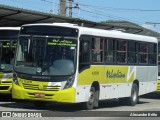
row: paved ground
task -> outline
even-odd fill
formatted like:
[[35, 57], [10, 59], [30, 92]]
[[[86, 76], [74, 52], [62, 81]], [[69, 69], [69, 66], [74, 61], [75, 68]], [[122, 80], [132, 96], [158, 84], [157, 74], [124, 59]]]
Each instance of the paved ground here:
[[[143, 115], [148, 114], [152, 115], [152, 117], [155, 116], [154, 118], [149, 118], [152, 119], [159, 119], [156, 117], [157, 111], [159, 116], [160, 114], [160, 94], [155, 94], [151, 93], [153, 94], [148, 94], [140, 98], [140, 102], [135, 106], [133, 106], [133, 107], [120, 104], [116, 99], [113, 100], [101, 101], [98, 109], [90, 110], [92, 111], [87, 111], [83, 110], [81, 104], [75, 104], [77, 105], [69, 104], [58, 104], [48, 103], [45, 108], [39, 108], [35, 107], [33, 103], [28, 101], [20, 101], [14, 100], [9, 96], [7, 96], [1, 95], [0, 100], [0, 108], [1, 114], [0, 116], [2, 116], [2, 112], [10, 112], [15, 116], [11, 118], [10, 119], [14, 119], [16, 120], [21, 119], [16, 117], [17, 113], [19, 113], [25, 115], [31, 113], [36, 113], [37, 116], [50, 116], [52, 117], [39, 118], [37, 119], [49, 120], [47, 119], [58, 120], [65, 120], [63, 119], [70, 120], [70, 119], [77, 120], [90, 120], [88, 119], [97, 120], [107, 120], [105, 119], [123, 120], [127, 119], [129, 118], [128, 117], [124, 117], [122, 116], [130, 116], [130, 114], [135, 113], [142, 114], [143, 112]], [[136, 117], [129, 117], [132, 120], [138, 119], [139, 118], [143, 120], [143, 119], [147, 120], [148, 116], [144, 118], [142, 117], [134, 118]], [[1, 117], [0, 119], [9, 119], [9, 118], [3, 118]], [[29, 118], [31, 120], [37, 118]], [[24, 120], [28, 118], [24, 118], [23, 118]]]

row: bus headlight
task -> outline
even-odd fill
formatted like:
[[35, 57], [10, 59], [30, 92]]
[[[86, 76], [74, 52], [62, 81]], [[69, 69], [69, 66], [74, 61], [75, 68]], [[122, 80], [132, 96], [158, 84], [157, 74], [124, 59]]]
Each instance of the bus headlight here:
[[73, 85], [74, 81], [74, 78], [76, 77], [72, 76], [70, 77], [69, 78], [66, 83], [64, 89], [69, 88]]
[[13, 74], [13, 78], [12, 76], [13, 82], [17, 85], [19, 85], [18, 78], [16, 74], [14, 72]]

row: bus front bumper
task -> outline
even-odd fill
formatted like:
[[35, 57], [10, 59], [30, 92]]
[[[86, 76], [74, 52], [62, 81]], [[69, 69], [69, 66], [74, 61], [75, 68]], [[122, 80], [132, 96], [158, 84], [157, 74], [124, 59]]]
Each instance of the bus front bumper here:
[[75, 103], [75, 98], [76, 92], [75, 88], [72, 87], [72, 88], [65, 89], [57, 91], [46, 91], [34, 90], [24, 89], [24, 88], [17, 85], [13, 83], [12, 92], [12, 98], [17, 99], [31, 100], [36, 101], [46, 101], [55, 102], [70, 103]]

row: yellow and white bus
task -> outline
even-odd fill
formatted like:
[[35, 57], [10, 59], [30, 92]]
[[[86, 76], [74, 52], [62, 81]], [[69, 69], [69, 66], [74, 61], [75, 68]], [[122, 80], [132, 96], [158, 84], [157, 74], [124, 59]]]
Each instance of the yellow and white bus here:
[[83, 103], [86, 109], [92, 109], [98, 106], [98, 101], [100, 100], [116, 98], [121, 98], [129, 105], [134, 106], [138, 100], [138, 96], [155, 91], [157, 87], [157, 73], [158, 69], [157, 62], [157, 38], [125, 33], [114, 31], [110, 31], [83, 27], [67, 23], [54, 23], [52, 24], [33, 24], [23, 25], [20, 31], [17, 48], [15, 61], [13, 69], [13, 82], [12, 97], [16, 99], [20, 99], [33, 100], [35, 104], [41, 106], [40, 103], [45, 101], [71, 103]]
[[13, 63], [14, 53], [16, 47], [16, 43], [18, 38], [18, 33], [20, 29], [20, 27], [0, 27], [0, 94], [9, 94], [11, 93], [12, 83], [12, 67]]

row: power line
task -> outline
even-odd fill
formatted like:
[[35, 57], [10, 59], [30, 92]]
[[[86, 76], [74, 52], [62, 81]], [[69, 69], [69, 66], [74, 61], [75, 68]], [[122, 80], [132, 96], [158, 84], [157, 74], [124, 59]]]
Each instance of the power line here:
[[[78, 3], [82, 6], [94, 8], [100, 9], [103, 10], [101, 9], [114, 10], [122, 10], [128, 12], [129, 11], [134, 12], [132, 11], [146, 12], [160, 12], [160, 9], [135, 9], [131, 8], [133, 9], [129, 8], [119, 8], [111, 7], [97, 6], [84, 4]], [[75, 2], [74, 4], [76, 4]]]
[[[88, 5], [79, 3], [81, 7], [82, 10], [82, 7], [94, 10], [97, 9], [95, 10], [99, 12], [97, 13], [99, 13], [106, 12], [106, 9], [108, 13], [109, 9], [110, 11], [121, 12], [132, 12], [130, 13], [137, 12], [160, 12], [160, 10], [145, 9], [134, 9], [122, 8], [118, 8], [108, 7], [100, 6]], [[123, 18], [118, 16], [114, 16], [110, 14], [108, 14], [110, 18], [116, 18], [120, 19], [134, 22], [139, 23], [143, 24], [141, 23], [143, 22], [128, 19], [127, 18]], [[139, 19], [138, 17], [137, 20]], [[103, 13], [105, 14], [107, 13], [105, 13]]]
[[[81, 6], [80, 10], [88, 13], [93, 14], [96, 16], [100, 16], [103, 17], [101, 16], [109, 18], [122, 20], [136, 22], [141, 23], [139, 21], [135, 21], [125, 18], [113, 15], [109, 14], [108, 15], [105, 11], [101, 10], [95, 10], [98, 12], [86, 10], [83, 8], [83, 10]], [[107, 19], [106, 18], [106, 20], [107, 20]]]
[[[159, 8], [158, 10], [154, 9], [155, 10], [151, 9], [135, 9], [121, 8], [107, 7], [101, 6], [97, 6], [84, 4], [78, 3], [81, 7], [80, 8], [81, 11], [86, 12], [87, 12], [94, 15], [94, 16], [98, 15], [100, 16], [101, 14], [104, 18], [104, 16], [111, 18], [117, 18], [122, 20], [134, 22], [140, 24], [142, 24], [142, 22], [133, 20], [126, 18], [124, 18], [117, 16], [109, 14], [106, 14], [106, 9], [108, 13], [109, 10], [113, 11], [122, 12], [132, 12], [130, 13], [137, 12], [160, 12]], [[85, 9], [87, 8], [88, 10]], [[139, 19], [138, 17], [137, 20]], [[74, 4], [76, 4], [75, 2]], [[98, 12], [95, 12], [96, 11]]]
[[[135, 20], [131, 19], [125, 18], [111, 14], [106, 13], [109, 11], [122, 12], [132, 12], [130, 13], [137, 12], [160, 12], [160, 10], [158, 9], [141, 9], [123, 8], [107, 7], [95, 5], [90, 5], [79, 3], [78, 4], [80, 5], [80, 9], [78, 10], [82, 11], [81, 16], [80, 13], [75, 14], [75, 13], [74, 11], [73, 14], [76, 15], [76, 17], [84, 18], [86, 19], [90, 19], [93, 21], [95, 19], [91, 19], [93, 18], [95, 18], [96, 22], [97, 20], [98, 19], [102, 21], [102, 19], [107, 19], [105, 20], [109, 19], [107, 18], [116, 20], [119, 19], [117, 20], [131, 21], [139, 24], [143, 24], [141, 23], [143, 22], [137, 21], [139, 19]], [[20, 4], [22, 4], [28, 7], [28, 5], [33, 7], [31, 8], [35, 9], [36, 8], [38, 10], [45, 11], [50, 8], [48, 6], [46, 10], [42, 7], [39, 7], [42, 5], [37, 4], [37, 6], [35, 6], [35, 0], [33, 1], [34, 0], [29, 1], [31, 0], [24, 1], [18, 0], [11, 0], [9, 1], [14, 1]], [[44, 2], [49, 5], [52, 5], [53, 3], [53, 1], [51, 0], [36, 0], [40, 2], [40, 4], [44, 4], [42, 3]], [[58, 2], [54, 2], [55, 5], [58, 6], [59, 6], [59, 3]], [[75, 5], [78, 3], [74, 2], [72, 3]], [[66, 4], [67, 4], [70, 2], [67, 0]], [[49, 12], [48, 10], [47, 13]], [[85, 17], [88, 16], [90, 17]], [[91, 17], [92, 17], [92, 18], [88, 18]]]
[[49, 3], [53, 3], [51, 1], [45, 0], [41, 0], [41, 1]]

